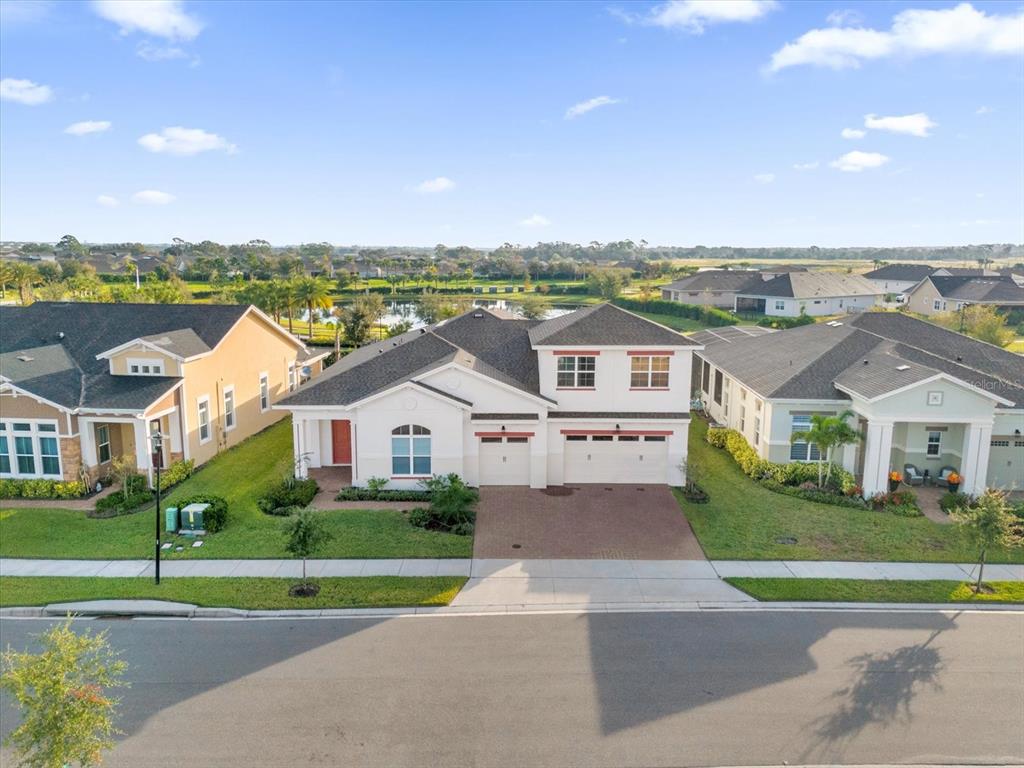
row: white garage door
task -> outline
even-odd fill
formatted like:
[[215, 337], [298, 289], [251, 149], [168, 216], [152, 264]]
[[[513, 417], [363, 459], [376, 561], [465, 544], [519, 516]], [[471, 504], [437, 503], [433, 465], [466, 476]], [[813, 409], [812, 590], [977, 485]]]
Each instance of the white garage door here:
[[987, 483], [990, 487], [1005, 489], [1024, 489], [1024, 441], [1018, 436], [1009, 436], [993, 436], [990, 446], [990, 453]]
[[591, 436], [567, 435], [565, 439], [564, 466], [564, 483], [661, 484], [666, 482], [667, 472], [667, 442], [665, 436], [611, 436], [607, 435]]
[[480, 485], [530, 485], [530, 464], [529, 437], [482, 437], [480, 445], [479, 457], [480, 471]]

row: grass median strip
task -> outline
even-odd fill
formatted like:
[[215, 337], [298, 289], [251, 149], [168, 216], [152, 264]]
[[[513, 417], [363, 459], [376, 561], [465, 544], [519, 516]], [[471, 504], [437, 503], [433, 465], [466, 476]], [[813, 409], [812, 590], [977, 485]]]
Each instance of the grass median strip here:
[[943, 580], [864, 580], [850, 579], [729, 577], [725, 581], [760, 601], [857, 602], [931, 603], [1024, 603], [1024, 582], [985, 582], [995, 591], [991, 594], [975, 595], [969, 583]]
[[314, 579], [320, 587], [319, 595], [311, 598], [289, 597], [288, 590], [298, 579], [274, 578], [234, 578], [186, 577], [165, 579], [158, 586], [149, 578], [52, 577], [0, 577], [0, 607], [19, 606], [35, 606], [64, 602], [111, 599], [150, 599], [189, 603], [207, 607], [226, 607], [255, 610], [272, 609], [443, 606], [449, 604], [467, 580], [463, 577], [343, 577]]

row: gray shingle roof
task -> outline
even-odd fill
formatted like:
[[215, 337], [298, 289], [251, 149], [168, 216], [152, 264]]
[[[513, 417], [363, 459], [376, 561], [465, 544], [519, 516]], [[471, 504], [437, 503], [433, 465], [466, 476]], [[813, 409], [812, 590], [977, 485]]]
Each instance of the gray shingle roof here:
[[96, 360], [96, 355], [140, 337], [160, 339], [167, 337], [183, 347], [213, 349], [249, 308], [242, 305], [209, 305], [187, 304], [176, 305], [37, 302], [27, 307], [0, 307], [0, 352], [6, 354], [60, 345], [75, 368], [22, 380], [18, 385], [65, 408], [143, 409], [171, 388], [179, 380], [172, 377], [111, 376], [107, 359]]
[[863, 278], [876, 280], [912, 281], [919, 282], [934, 273], [936, 268], [926, 264], [888, 264], [864, 274]]
[[1024, 287], [1019, 286], [1009, 277], [973, 277], [951, 276], [932, 276], [931, 281], [941, 296], [948, 299], [980, 303], [1013, 304], [1024, 304]]
[[[867, 312], [851, 318], [837, 326], [818, 323], [745, 340], [708, 339], [705, 350], [697, 354], [765, 397], [807, 399], [847, 399], [835, 387], [835, 383], [864, 387], [873, 396], [902, 387], [912, 375], [923, 375], [923, 371], [942, 372], [1002, 397], [1024, 408], [1024, 357], [900, 313], [892, 312]], [[898, 365], [911, 365], [908, 373], [896, 371]]]
[[610, 412], [552, 411], [547, 415], [552, 419], [569, 419], [578, 420], [611, 418], [649, 420], [670, 420], [689, 419], [689, 412]]
[[167, 332], [151, 334], [139, 337], [143, 340], [182, 358], [187, 358], [209, 352], [211, 348], [191, 327]]
[[855, 393], [869, 399], [927, 380], [939, 373], [936, 369], [904, 359], [887, 351], [878, 349], [869, 353], [859, 362], [855, 362], [835, 377], [835, 383], [840, 389]]
[[837, 297], [867, 295], [880, 295], [883, 291], [862, 276], [825, 272], [809, 272], [784, 274], [737, 293], [746, 296], [764, 296], [806, 299], [828, 297]]
[[691, 340], [672, 330], [608, 303], [584, 308], [563, 316], [542, 322], [532, 327], [529, 332], [530, 342], [536, 346], [583, 346], [587, 345], [604, 346], [652, 345], [689, 346], [695, 344]]
[[685, 277], [666, 285], [660, 288], [681, 291], [709, 291], [732, 292], [745, 289], [763, 282], [763, 278], [758, 272], [752, 271], [717, 270], [708, 270]]
[[774, 332], [776, 329], [758, 326], [724, 326], [726, 327], [709, 328], [689, 334], [689, 338], [699, 344], [706, 344], [720, 342], [730, 343]]
[[535, 420], [539, 419], [539, 414], [535, 413], [475, 413], [471, 415], [471, 420], [487, 421], [516, 420]]

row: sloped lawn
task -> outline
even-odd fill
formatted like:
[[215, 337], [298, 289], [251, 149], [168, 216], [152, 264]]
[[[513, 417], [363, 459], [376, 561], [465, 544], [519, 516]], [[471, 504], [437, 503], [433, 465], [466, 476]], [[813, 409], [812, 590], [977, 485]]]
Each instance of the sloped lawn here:
[[[769, 559], [934, 562], [974, 562], [977, 554], [956, 526], [935, 523], [925, 518], [905, 518], [868, 510], [859, 510], [815, 503], [773, 492], [760, 486], [745, 476], [728, 453], [709, 445], [705, 439], [707, 423], [695, 417], [690, 426], [688, 467], [693, 479], [711, 496], [708, 504], [692, 504], [676, 496], [709, 559], [763, 560]], [[1024, 549], [991, 551], [988, 562], [1024, 563]], [[779, 543], [785, 537], [796, 538], [797, 544]]]
[[[198, 493], [213, 493], [227, 498], [229, 511], [226, 529], [206, 537], [203, 547], [163, 553], [170, 558], [286, 558], [281, 518], [265, 515], [256, 508], [256, 500], [265, 488], [285, 475], [292, 467], [291, 420], [285, 419], [210, 461], [171, 493], [162, 506], [174, 505], [177, 500]], [[0, 509], [0, 557], [18, 557], [87, 559], [143, 559], [152, 557], [155, 521], [153, 508], [123, 517], [93, 520], [80, 511], [40, 508]], [[324, 511], [332, 539], [317, 556], [323, 558], [458, 558], [471, 556], [473, 538], [424, 530], [409, 525], [402, 512], [382, 510]]]

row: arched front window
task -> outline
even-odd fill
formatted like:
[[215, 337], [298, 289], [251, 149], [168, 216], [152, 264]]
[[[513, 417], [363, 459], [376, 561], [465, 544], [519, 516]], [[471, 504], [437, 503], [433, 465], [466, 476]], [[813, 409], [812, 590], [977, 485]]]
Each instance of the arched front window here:
[[431, 442], [430, 429], [417, 425], [403, 425], [392, 430], [391, 446], [392, 460], [392, 476], [428, 476], [432, 474], [431, 457]]

